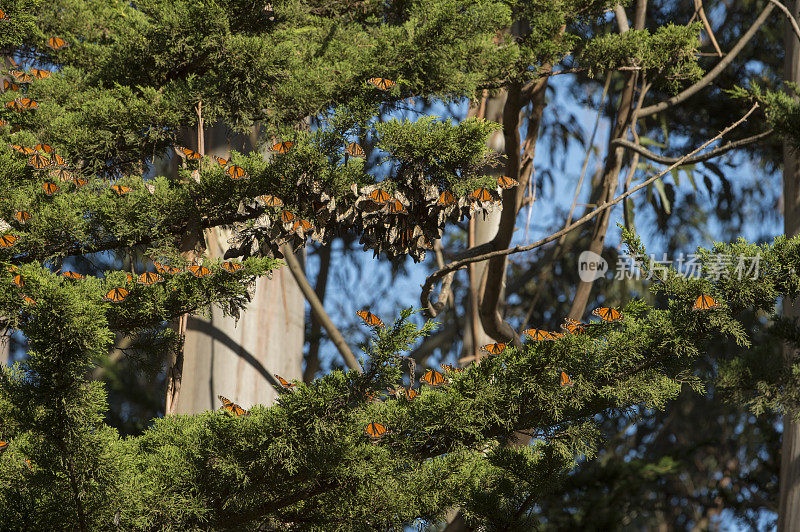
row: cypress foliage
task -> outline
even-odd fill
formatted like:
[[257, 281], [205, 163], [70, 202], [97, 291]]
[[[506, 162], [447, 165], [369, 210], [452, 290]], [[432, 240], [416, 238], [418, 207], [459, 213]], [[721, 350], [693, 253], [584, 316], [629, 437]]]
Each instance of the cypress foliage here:
[[[48, 143], [65, 161], [60, 172], [12, 149], [0, 150], [0, 211], [8, 238], [0, 251], [0, 310], [6, 330], [20, 330], [29, 343], [26, 358], [0, 374], [0, 437], [10, 445], [0, 454], [0, 523], [6, 529], [225, 529], [370, 530], [439, 520], [448, 506], [460, 505], [469, 520], [509, 529], [530, 522], [536, 499], [554, 488], [578, 458], [593, 456], [599, 444], [596, 414], [662, 407], [685, 387], [703, 389], [691, 366], [706, 344], [724, 336], [747, 348], [753, 342], [736, 317], [743, 309], [772, 313], [777, 297], [797, 295], [798, 238], [761, 247], [741, 242], [708, 250], [702, 259], [709, 263], [722, 253], [761, 257], [762, 271], [758, 280], [692, 281], [666, 270], [655, 287], [669, 300], [665, 308], [653, 308], [636, 299], [624, 306], [621, 322], [589, 324], [586, 332], [506, 350], [460, 373], [445, 371], [446, 384], [427, 387], [414, 399], [382, 397], [384, 389], [401, 386], [406, 363], [401, 355], [436, 325], [413, 326], [408, 309], [390, 326], [376, 329], [363, 359], [364, 373], [336, 371], [309, 384], [295, 384], [271, 408], [255, 405], [242, 417], [219, 411], [156, 420], [141, 436], [122, 438], [102, 420], [108, 404], [103, 386], [86, 375], [106, 357], [116, 333], [136, 337], [135, 356], [154, 365], [178, 341], [167, 324], [180, 315], [219, 306], [232, 315], [245, 306], [254, 279], [279, 267], [279, 242], [302, 247], [309, 235], [323, 241], [336, 231], [358, 230], [366, 248], [419, 259], [446, 224], [492, 207], [493, 202], [466, 199], [478, 186], [497, 187], [479, 170], [494, 161], [484, 142], [496, 126], [476, 119], [454, 124], [433, 119], [376, 123], [375, 115], [413, 98], [450, 101], [536, 78], [536, 68], [574, 53], [575, 63], [596, 71], [631, 64], [663, 74], [669, 89], [701, 75], [692, 57], [699, 28], [674, 26], [612, 38], [582, 36], [581, 23], [598, 20], [615, 1], [509, 2], [442, 0], [421, 3], [279, 2], [266, 6], [249, 1], [60, 1], [6, 3], [0, 43], [22, 67], [50, 68], [55, 72], [2, 93], [4, 143], [28, 147]], [[256, 124], [262, 137], [295, 144], [268, 160], [259, 152], [232, 154], [231, 162], [247, 176], [235, 180], [213, 160], [185, 161], [177, 177], [156, 176], [156, 162], [178, 144], [197, 145], [182, 129], [195, 125], [200, 102], [204, 120], [241, 132]], [[720, 369], [720, 387], [755, 412], [796, 404], [797, 390], [780, 359], [752, 348]], [[193, 275], [179, 251], [185, 234], [214, 226], [234, 227], [231, 256], [243, 257], [238, 272], [207, 260], [208, 275]], [[90, 265], [109, 252], [147, 257], [163, 265], [163, 281], [148, 286], [125, 272]], [[380, 185], [358, 158], [344, 155], [353, 140], [381, 149], [393, 168]], [[409, 213], [390, 211], [368, 195], [379, 189], [393, 195]], [[721, 301], [721, 308], [694, 312], [691, 303], [703, 293]], [[796, 343], [797, 326], [777, 321], [771, 333]], [[533, 437], [531, 445], [519, 448], [504, 445], [521, 431]], [[436, 207], [438, 195], [449, 189], [459, 200], [452, 206]], [[311, 222], [314, 229], [296, 230], [283, 211]], [[387, 431], [373, 442], [364, 431], [377, 422]], [[86, 277], [72, 280], [62, 274], [78, 263]], [[267, 194], [281, 197], [283, 209], [255, 199]], [[383, 90], [366, 80], [383, 76], [396, 84]], [[627, 236], [632, 252], [644, 252], [634, 235]], [[63, 38], [69, 47], [46, 46], [51, 37]], [[571, 376], [573, 386], [559, 385], [561, 371]], [[509, 32], [513, 20], [528, 30]]]

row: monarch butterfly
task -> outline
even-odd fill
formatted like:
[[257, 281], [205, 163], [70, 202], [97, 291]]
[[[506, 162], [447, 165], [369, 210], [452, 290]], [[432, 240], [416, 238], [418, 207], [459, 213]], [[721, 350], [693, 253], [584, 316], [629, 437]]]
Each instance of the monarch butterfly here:
[[356, 157], [364, 157], [365, 153], [362, 147], [358, 143], [353, 142], [346, 145], [345, 153], [351, 156]]
[[446, 207], [455, 203], [456, 201], [454, 195], [448, 190], [444, 190], [440, 195], [437, 201], [436, 205]]
[[389, 203], [388, 210], [388, 214], [409, 214], [402, 202], [395, 199]]
[[385, 204], [389, 202], [392, 198], [387, 192], [381, 189], [377, 189], [369, 193], [368, 197], [374, 202], [378, 204]]
[[261, 200], [269, 207], [282, 207], [284, 204], [282, 200], [276, 196], [267, 194], [268, 195], [262, 195], [257, 198]]
[[422, 383], [427, 384], [432, 386], [436, 386], [444, 384], [447, 382], [442, 374], [432, 369], [428, 369], [419, 380]]
[[190, 266], [186, 269], [190, 272], [197, 277], [200, 278], [207, 276], [211, 274], [211, 270], [207, 267], [200, 265], [195, 264]]
[[489, 190], [483, 187], [481, 187], [470, 194], [469, 198], [473, 201], [485, 202], [489, 201], [493, 201], [494, 198]]
[[570, 377], [563, 371], [561, 371], [560, 378], [560, 385], [563, 387], [570, 387], [574, 384]]
[[289, 382], [280, 376], [276, 374], [274, 374], [274, 375], [279, 382], [284, 388], [289, 389], [296, 386], [296, 384], [292, 383]]
[[14, 275], [13, 280], [14, 284], [20, 288], [24, 288], [24, 280], [21, 274], [18, 274]]
[[108, 291], [104, 297], [104, 300], [114, 302], [121, 302], [126, 298], [129, 293], [128, 289], [122, 288], [113, 288], [112, 290]]
[[14, 213], [13, 217], [21, 223], [24, 224], [30, 220], [32, 219], [32, 215], [28, 212], [23, 210], [19, 210]]
[[542, 330], [536, 329], [527, 329], [522, 332], [527, 335], [534, 341], [539, 341], [552, 340], [553, 338], [550, 332]]
[[[8, 446], [8, 442], [2, 441], [0, 441], [0, 451], [5, 451]], [[5, 15], [1, 9], [0, 12], [4, 17]]]
[[385, 78], [378, 77], [374, 77], [367, 80], [369, 83], [382, 90], [387, 90], [396, 85], [395, 82]]
[[122, 196], [132, 191], [130, 187], [118, 185], [113, 185], [110, 187], [118, 196]]
[[22, 98], [15, 100], [23, 111], [24, 110], [37, 109], [39, 103], [29, 98]]
[[61, 156], [55, 153], [53, 153], [51, 157], [52, 157], [52, 164], [56, 166], [66, 166], [67, 164], [66, 160]]
[[[6, 14], [1, 8], [0, 11], [0, 20], [6, 21], [10, 20], [8, 16]], [[1, 450], [5, 449], [5, 446], [7, 446], [7, 443], [3, 442], [0, 442], [5, 444], [4, 446], [0, 447], [0, 451]]]
[[189, 160], [198, 160], [202, 157], [199, 153], [192, 150], [188, 148], [182, 147], [175, 147], [176, 151], [178, 155]]
[[213, 156], [213, 159], [218, 163], [220, 167], [224, 167], [228, 165], [229, 160], [221, 157], [215, 156]]
[[4, 80], [4, 90], [9, 91], [17, 91], [20, 89], [20, 85], [11, 82], [7, 80]]
[[164, 278], [160, 275], [156, 273], [149, 272], [145, 272], [139, 276], [137, 282], [142, 285], [149, 286], [164, 281]]
[[384, 436], [388, 432], [385, 426], [379, 423], [371, 422], [365, 428], [365, 433], [370, 439], [374, 441], [379, 439]]
[[43, 70], [35, 68], [34, 68], [30, 70], [31, 73], [35, 79], [44, 79], [50, 77], [52, 74], [52, 72], [47, 70]]
[[227, 271], [232, 273], [237, 271], [243, 269], [243, 265], [238, 262], [226, 261], [221, 263], [221, 267]]
[[293, 213], [291, 211], [285, 210], [282, 213], [282, 223], [285, 224], [291, 223], [296, 220], [297, 220], [297, 216]]
[[34, 148], [26, 147], [19, 145], [11, 144], [10, 147], [15, 150], [25, 155], [32, 155], [36, 153], [36, 151]]
[[238, 180], [248, 177], [247, 172], [241, 167], [236, 165], [232, 165], [226, 169], [226, 173], [231, 179]]
[[608, 307], [601, 307], [593, 310], [592, 314], [597, 316], [606, 321], [615, 321], [621, 319], [621, 313], [617, 309]]
[[440, 367], [446, 372], [454, 372], [459, 373], [464, 371], [464, 368], [456, 367], [455, 367], [450, 364], [440, 364]]
[[73, 177], [72, 173], [67, 170], [63, 168], [57, 168], [50, 171], [49, 174], [51, 177], [56, 178], [63, 182], [73, 181]]
[[133, 282], [134, 280], [133, 274], [129, 273], [126, 273], [126, 278], [127, 282]]
[[15, 70], [8, 71], [11, 75], [18, 83], [25, 84], [31, 83], [33, 81], [34, 77], [27, 73], [23, 71]]
[[493, 343], [491, 344], [487, 344], [481, 347], [481, 351], [482, 350], [492, 355], [497, 355], [501, 353], [505, 350], [507, 344], [503, 343]]
[[44, 144], [37, 144], [34, 148], [35, 150], [42, 151], [46, 153], [50, 153], [54, 151], [54, 150], [50, 145]]
[[163, 265], [159, 262], [158, 261], [154, 261], [154, 265], [156, 269], [157, 272], [161, 274], [169, 274], [170, 272], [170, 267], [168, 266]]
[[222, 403], [223, 403], [222, 407], [228, 412], [232, 414], [236, 417], [239, 417], [244, 415], [248, 415], [248, 412], [238, 405], [239, 404], [234, 403], [223, 396], [219, 395], [218, 396]]
[[8, 248], [15, 244], [19, 239], [16, 235], [6, 234], [1, 236], [0, 237], [0, 249]]
[[721, 306], [719, 302], [710, 296], [704, 295], [700, 295], [694, 303], [692, 309], [696, 311], [701, 310], [706, 310], [715, 308], [719, 308]]
[[309, 220], [299, 219], [294, 221], [292, 228], [292, 232], [293, 231], [299, 234], [300, 231], [304, 232], [308, 232], [313, 230], [313, 225]]
[[36, 169], [42, 169], [47, 167], [51, 165], [51, 162], [49, 158], [43, 155], [37, 153], [31, 156], [28, 160], [28, 165]]
[[85, 276], [76, 272], [70, 271], [64, 271], [66, 272], [62, 272], [62, 276], [69, 279], [76, 280], [81, 280], [85, 278]]
[[552, 338], [551, 339], [555, 340], [563, 337], [564, 335], [565, 334], [560, 332], [556, 332], [552, 331], [554, 332], [548, 332], [548, 334], [550, 334]]
[[23, 301], [25, 304], [32, 305], [36, 305], [36, 301], [31, 298], [27, 296], [23, 296]]
[[85, 185], [88, 181], [88, 180], [84, 178], [77, 177], [73, 179], [73, 183], [75, 184], [77, 188], [80, 188]]
[[499, 176], [498, 179], [498, 185], [503, 189], [509, 189], [517, 186], [519, 183], [517, 180], [507, 176]]
[[57, 51], [58, 50], [68, 47], [69, 45], [65, 40], [59, 37], [52, 37], [48, 39], [46, 45], [52, 49]]
[[406, 388], [404, 392], [405, 397], [407, 401], [411, 401], [412, 400], [418, 396], [418, 392], [412, 388]]
[[360, 317], [361, 317], [365, 324], [371, 327], [383, 327], [386, 325], [377, 316], [368, 311], [364, 310], [360, 310], [355, 313]]
[[585, 324], [577, 321], [570, 318], [565, 318], [565, 323], [561, 327], [565, 330], [573, 334], [582, 334], [585, 330]]
[[44, 191], [46, 195], [51, 196], [60, 191], [60, 187], [53, 183], [46, 182], [42, 184], [43, 191]]
[[289, 152], [292, 147], [293, 147], [295, 143], [291, 141], [284, 141], [276, 144], [271, 147], [271, 151], [276, 153], [283, 154]]

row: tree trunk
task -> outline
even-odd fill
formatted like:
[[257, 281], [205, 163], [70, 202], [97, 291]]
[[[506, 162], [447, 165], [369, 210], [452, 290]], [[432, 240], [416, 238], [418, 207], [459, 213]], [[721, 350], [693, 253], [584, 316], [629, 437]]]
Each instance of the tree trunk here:
[[[781, 454], [779, 515], [778, 520], [778, 530], [782, 532], [800, 532], [800, 425], [792, 419], [793, 412], [787, 412], [783, 418], [783, 434]], [[784, 209], [784, 229], [787, 236], [796, 236], [800, 231], [800, 166], [797, 153], [785, 142], [784, 147], [783, 189]], [[800, 83], [800, 46], [788, 20], [786, 20], [784, 32], [785, 52], [785, 80]], [[784, 301], [784, 316], [789, 319], [796, 319], [800, 314], [800, 300]], [[800, 0], [786, 3], [795, 19], [800, 15]], [[787, 362], [791, 363], [796, 357], [795, 347], [786, 344], [784, 350]]]
[[[220, 407], [217, 395], [222, 395], [246, 408], [256, 404], [268, 405], [272, 403], [277, 395], [272, 374], [276, 373], [287, 379], [301, 379], [304, 336], [304, 299], [289, 270], [283, 267], [274, 272], [272, 279], [265, 277], [258, 279], [252, 301], [242, 313], [238, 322], [232, 317], [225, 317], [219, 309], [212, 309], [210, 319], [200, 316], [189, 317], [184, 349], [184, 361], [181, 390], [176, 409], [176, 413], [195, 413]], [[225, 129], [215, 127], [207, 131], [206, 140], [207, 154], [228, 157], [231, 144]], [[228, 231], [218, 228], [206, 232], [207, 255], [212, 258], [222, 257], [227, 249]], [[250, 138], [234, 140], [245, 147], [253, 146], [255, 138], [252, 134]]]

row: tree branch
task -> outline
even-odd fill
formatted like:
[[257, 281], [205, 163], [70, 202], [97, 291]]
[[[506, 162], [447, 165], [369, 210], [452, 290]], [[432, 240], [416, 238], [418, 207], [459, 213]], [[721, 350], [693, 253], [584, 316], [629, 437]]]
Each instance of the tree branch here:
[[777, 0], [769, 0], [772, 4], [779, 8], [786, 16], [788, 20], [791, 24], [796, 35], [800, 40], [800, 26], [798, 26], [797, 20], [793, 16], [789, 9]]
[[563, 229], [529, 245], [499, 250], [493, 249], [491, 243], [474, 248], [462, 254], [460, 258], [451, 262], [444, 268], [438, 270], [426, 278], [420, 298], [422, 307], [426, 308], [434, 284], [445, 275], [450, 272], [458, 270], [474, 262], [478, 262], [493, 258], [532, 250], [543, 246], [557, 239], [594, 218], [602, 212], [608, 209], [667, 174], [673, 169], [681, 165], [685, 160], [699, 152], [745, 122], [759, 106], [756, 102], [745, 115], [716, 135], [691, 152], [684, 156], [664, 170], [610, 201], [604, 203]]
[[752, 38], [758, 30], [765, 22], [775, 6], [771, 4], [766, 6], [754, 23], [724, 58], [699, 81], [677, 95], [659, 103], [641, 109], [638, 116], [642, 118], [665, 110], [675, 105], [684, 101], [698, 92], [711, 83], [737, 56]]
[[[705, 161], [723, 154], [733, 149], [753, 143], [768, 137], [774, 133], [774, 129], [770, 129], [761, 133], [742, 139], [728, 143], [707, 153], [698, 155], [685, 160], [680, 164], [693, 164]], [[673, 164], [681, 158], [662, 156], [654, 153], [639, 144], [623, 139], [615, 139], [612, 144], [624, 147], [631, 150], [652, 161], [663, 164]]]
[[285, 260], [297, 283], [310, 305], [312, 312], [317, 318], [326, 331], [344, 359], [347, 366], [354, 370], [361, 372], [362, 368], [343, 336], [333, 323], [330, 317], [325, 310], [324, 306], [311, 286], [306, 277], [298, 260], [295, 258], [291, 249], [288, 245], [284, 245], [283, 251]]

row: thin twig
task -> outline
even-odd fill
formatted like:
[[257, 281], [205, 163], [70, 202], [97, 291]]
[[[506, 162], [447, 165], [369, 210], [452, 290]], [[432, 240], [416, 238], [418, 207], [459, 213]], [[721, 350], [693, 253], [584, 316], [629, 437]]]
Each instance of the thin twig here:
[[491, 243], [468, 250], [463, 254], [463, 258], [452, 262], [445, 267], [435, 272], [426, 278], [421, 295], [421, 301], [423, 308], [429, 308], [428, 301], [433, 285], [447, 273], [460, 269], [472, 263], [503, 256], [533, 250], [557, 239], [594, 218], [599, 214], [608, 209], [667, 174], [672, 170], [682, 164], [688, 159], [745, 122], [760, 106], [755, 102], [748, 112], [738, 120], [688, 154], [680, 158], [669, 167], [624, 193], [609, 201], [605, 202], [567, 227], [542, 239], [530, 245], [498, 250], [491, 250]]
[[769, 0], [772, 4], [779, 8], [786, 16], [790, 22], [797, 37], [800, 39], [800, 27], [797, 22], [797, 21], [788, 8], [781, 3], [776, 0]]
[[309, 303], [312, 311], [326, 331], [344, 359], [348, 367], [359, 372], [363, 372], [361, 366], [341, 333], [332, 321], [330, 317], [325, 310], [323, 305], [305, 275], [299, 262], [294, 256], [291, 249], [288, 245], [284, 245], [283, 251], [285, 260], [298, 285]]
[[[681, 164], [693, 164], [705, 161], [723, 154], [733, 149], [753, 143], [763, 139], [773, 134], [774, 130], [770, 129], [761, 133], [746, 138], [731, 142], [704, 154], [699, 155], [683, 160]], [[615, 139], [612, 144], [624, 147], [633, 151], [648, 159], [661, 164], [673, 164], [682, 158], [661, 156], [650, 151], [641, 145], [624, 139]]]

